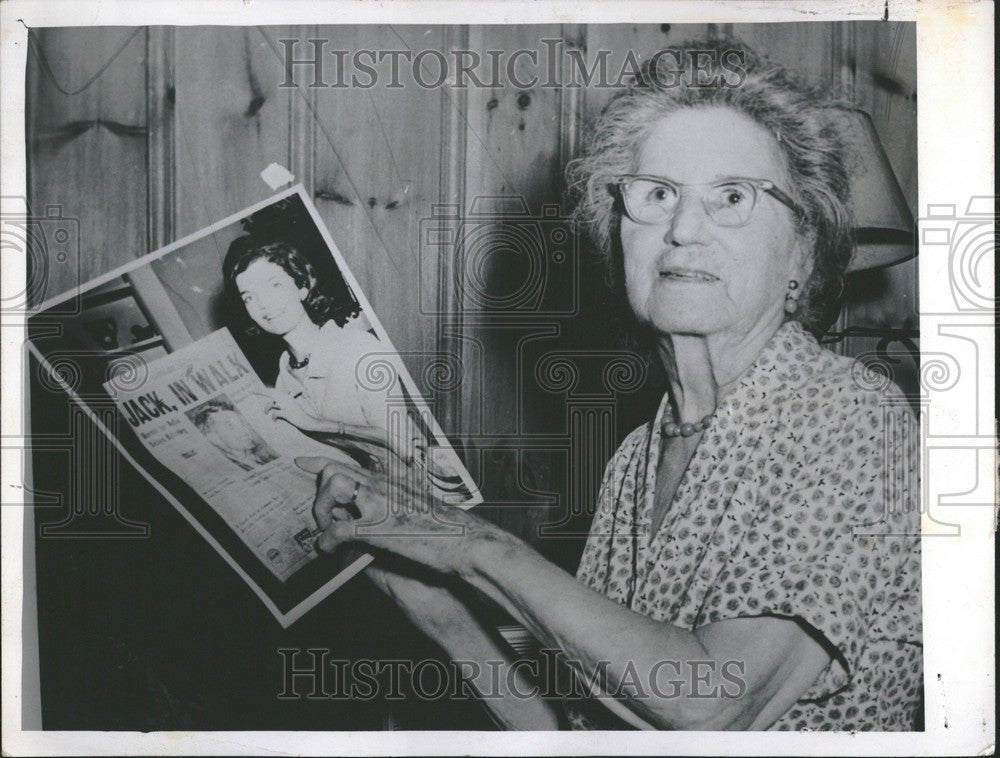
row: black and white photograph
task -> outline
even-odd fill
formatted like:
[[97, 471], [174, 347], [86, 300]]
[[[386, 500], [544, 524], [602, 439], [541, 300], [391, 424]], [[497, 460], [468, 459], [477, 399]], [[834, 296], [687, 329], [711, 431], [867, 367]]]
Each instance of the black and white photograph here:
[[[992, 588], [969, 583], [959, 630], [945, 598], [993, 542], [995, 432], [988, 426], [992, 347], [995, 198], [989, 186], [940, 180], [943, 77], [928, 64], [927, 35], [954, 16], [888, 3], [845, 17], [710, 3], [697, 10], [596, 8], [545, 16], [547, 3], [513, 18], [494, 2], [479, 21], [421, 4], [303, 9], [263, 1], [229, 19], [131, 21], [22, 23], [22, 80], [4, 73], [4, 87], [22, 87], [23, 191], [3, 193], [4, 274], [20, 265], [17, 287], [4, 287], [4, 320], [22, 365], [3, 387], [18, 386], [18, 472], [17, 513], [19, 742], [29, 753], [283, 750], [291, 754], [478, 754], [650, 752], [939, 754], [994, 741]], [[984, 149], [980, 100], [966, 94], [966, 119], [952, 127], [970, 151]], [[960, 26], [969, 51], [985, 42], [980, 3], [958, 4], [977, 19]], [[218, 732], [254, 732], [244, 745], [213, 741]], [[92, 741], [95, 732], [136, 742]], [[967, 660], [989, 662], [970, 677]]]
[[292, 190], [261, 207], [141, 259], [136, 264], [38, 307], [28, 320], [29, 342], [45, 384], [60, 386], [85, 409], [116, 407], [121, 413], [102, 420], [109, 437], [158, 485], [172, 491], [172, 501], [244, 575], [283, 625], [289, 625], [367, 564], [371, 557], [344, 550], [329, 558], [317, 549], [318, 526], [312, 515], [318, 462], [334, 461], [362, 472], [397, 473], [449, 504], [470, 507], [481, 500], [470, 477], [430, 416], [384, 334], [380, 338], [346, 278], [340, 252], [327, 244], [300, 191]]

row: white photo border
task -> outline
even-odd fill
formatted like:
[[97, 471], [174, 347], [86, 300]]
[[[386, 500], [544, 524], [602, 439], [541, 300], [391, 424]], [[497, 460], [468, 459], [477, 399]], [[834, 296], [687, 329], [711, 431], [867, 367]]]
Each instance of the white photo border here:
[[[38, 687], [21, 676], [38, 662], [30, 643], [34, 610], [24, 599], [32, 597], [33, 555], [24, 551], [26, 528], [31, 535], [31, 509], [2, 507], [3, 751], [13, 755], [152, 754], [378, 754], [516, 755], [521, 754], [760, 754], [927, 755], [992, 754], [995, 739], [994, 547], [996, 507], [983, 507], [981, 493], [996, 494], [995, 422], [992, 413], [995, 377], [994, 312], [983, 308], [964, 311], [956, 303], [951, 258], [921, 238], [919, 265], [922, 372], [929, 353], [953, 353], [957, 339], [970, 346], [977, 387], [974, 394], [941, 391], [928, 407], [924, 487], [923, 551], [925, 731], [906, 733], [511, 733], [439, 732], [252, 732], [132, 733], [35, 731], [23, 728], [22, 716], [37, 710]], [[125, 0], [6, 0], [0, 7], [2, 198], [25, 197], [24, 86], [28, 28], [41, 26], [344, 23], [583, 23], [726, 22], [881, 20], [917, 21], [919, 214], [944, 207], [934, 224], [958, 223], [975, 197], [994, 196], [993, 3], [964, 0], [945, 2], [888, 1], [748, 2], [462, 2], [458, 0], [384, 0], [378, 3], [259, 0], [153, 0], [139, 4]], [[23, 316], [3, 313], [3, 499], [21, 483]], [[3, 258], [4, 291], [19, 291], [24, 278], [23, 262]], [[979, 267], [978, 293], [995, 303], [991, 264]], [[942, 534], [936, 516], [961, 528], [958, 536]], [[950, 493], [971, 479], [975, 492]], [[944, 451], [965, 451], [961, 463]]]

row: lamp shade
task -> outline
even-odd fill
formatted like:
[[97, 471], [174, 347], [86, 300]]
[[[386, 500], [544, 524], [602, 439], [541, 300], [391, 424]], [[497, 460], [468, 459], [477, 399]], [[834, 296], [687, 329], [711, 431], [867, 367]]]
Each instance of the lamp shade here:
[[839, 130], [848, 143], [851, 151], [849, 174], [851, 185], [851, 202], [855, 225], [856, 247], [848, 270], [852, 272], [899, 263], [914, 256], [916, 251], [913, 217], [869, 115], [859, 109], [839, 108], [833, 111]]

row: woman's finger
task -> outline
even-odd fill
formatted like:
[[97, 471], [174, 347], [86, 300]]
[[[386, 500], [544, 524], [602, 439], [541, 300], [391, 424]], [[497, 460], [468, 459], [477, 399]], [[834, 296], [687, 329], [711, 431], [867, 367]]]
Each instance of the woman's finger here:
[[316, 542], [318, 549], [324, 552], [332, 552], [339, 546], [352, 540], [357, 539], [356, 528], [356, 524], [352, 521], [334, 521], [327, 526]]
[[385, 489], [385, 479], [363, 468], [358, 464], [340, 460], [335, 461], [321, 456], [301, 456], [293, 459], [297, 466], [304, 471], [319, 475], [319, 485], [322, 487], [325, 480], [337, 474], [360, 481], [365, 485], [376, 495], [380, 495]]
[[347, 508], [335, 507], [330, 511], [330, 515], [333, 521], [352, 521], [354, 518]]
[[362, 485], [362, 479], [339, 473], [328, 474], [328, 468], [320, 476], [320, 483], [314, 503], [314, 516], [319, 527], [325, 530], [333, 521], [344, 521], [335, 515], [333, 511], [344, 510], [347, 505], [358, 505], [358, 498]]
[[382, 486], [373, 486], [372, 475], [362, 469], [323, 457], [302, 456], [295, 459], [296, 465], [304, 471], [318, 475], [317, 493], [313, 506], [314, 517], [319, 527], [324, 530], [332, 521], [350, 521], [357, 515], [363, 519], [372, 515], [365, 510], [371, 510], [374, 504], [384, 501]]

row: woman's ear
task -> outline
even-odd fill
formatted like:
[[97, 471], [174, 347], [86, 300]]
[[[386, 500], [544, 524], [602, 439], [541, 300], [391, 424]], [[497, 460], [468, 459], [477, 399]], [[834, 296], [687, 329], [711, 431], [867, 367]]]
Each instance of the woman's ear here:
[[301, 280], [303, 285], [298, 289], [300, 302], [304, 303], [312, 292], [316, 289], [318, 282], [317, 278], [310, 268], [307, 268], [307, 273]]
[[815, 241], [813, 233], [805, 235], [799, 235], [795, 247], [791, 263], [792, 270], [788, 279], [795, 279], [801, 283], [805, 283], [811, 275], [814, 265], [813, 251], [815, 248]]

